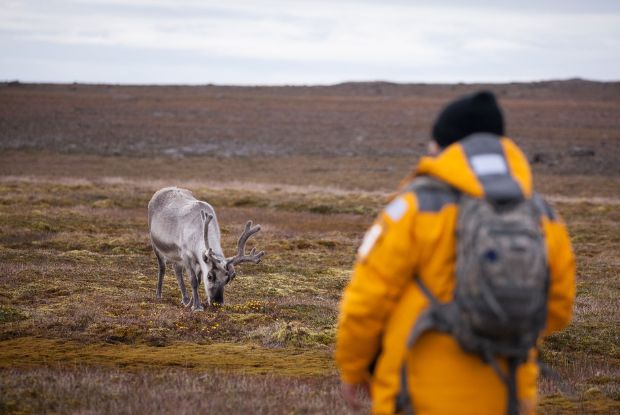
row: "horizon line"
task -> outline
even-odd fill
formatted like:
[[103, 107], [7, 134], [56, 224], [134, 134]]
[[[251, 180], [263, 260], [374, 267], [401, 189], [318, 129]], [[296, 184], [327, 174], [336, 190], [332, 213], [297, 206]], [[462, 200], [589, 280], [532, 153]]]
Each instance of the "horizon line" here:
[[560, 82], [565, 83], [572, 82], [597, 83], [601, 84], [610, 83], [620, 83], [620, 78], [604, 80], [578, 77], [571, 77], [567, 78], [555, 78], [509, 81], [476, 81], [432, 82], [419, 81], [405, 82], [382, 80], [356, 80], [344, 81], [333, 83], [291, 83], [271, 84], [267, 83], [263, 84], [251, 83], [216, 83], [212, 82], [200, 83], [143, 83], [71, 81], [64, 82], [50, 81], [35, 81], [15, 79], [8, 79], [0, 80], [0, 84], [7, 85], [71, 85], [94, 86], [161, 87], [244, 87], [252, 88], [261, 87], [333, 87], [337, 86], [355, 84], [360, 85], [365, 84], [369, 85], [378, 84], [401, 86], [421, 85], [436, 86], [471, 85], [500, 85], [531, 84]]

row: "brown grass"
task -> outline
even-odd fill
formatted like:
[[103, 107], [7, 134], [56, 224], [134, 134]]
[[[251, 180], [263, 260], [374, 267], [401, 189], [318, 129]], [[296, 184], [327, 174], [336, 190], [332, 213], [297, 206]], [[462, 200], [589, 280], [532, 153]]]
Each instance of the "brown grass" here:
[[[339, 297], [349, 278], [355, 250], [364, 231], [403, 172], [389, 172], [382, 179], [365, 167], [379, 161], [352, 158], [341, 161], [357, 182], [334, 177], [332, 169], [305, 174], [304, 169], [321, 162], [311, 157], [263, 169], [248, 182], [220, 178], [201, 182], [201, 173], [182, 166], [187, 160], [167, 162], [174, 168], [162, 174], [158, 160], [90, 157], [87, 163], [80, 162], [82, 156], [29, 153], [0, 153], [4, 174], [0, 183], [0, 413], [59, 412], [135, 413], [158, 412], [232, 411], [263, 413], [343, 413], [332, 356]], [[595, 176], [539, 176], [537, 180], [567, 221], [578, 258], [578, 293], [575, 318], [569, 329], [548, 339], [542, 354], [575, 392], [563, 397], [557, 385], [542, 379], [540, 413], [608, 413], [618, 410], [620, 384], [619, 323], [616, 311], [620, 292], [617, 255], [620, 250], [620, 221], [616, 201], [620, 195], [617, 180]], [[145, 205], [153, 192], [163, 184], [189, 184], [196, 195], [215, 204], [222, 229], [224, 251], [230, 252], [245, 221], [250, 218], [264, 226], [253, 242], [268, 253], [261, 265], [244, 267], [226, 292], [226, 305], [196, 314], [181, 306], [175, 279], [168, 269], [162, 301], [154, 300], [157, 265], [148, 242]], [[99, 177], [101, 171], [114, 171], [117, 179]]]
[[138, 372], [124, 370], [77, 366], [70, 368], [0, 369], [3, 380], [0, 384], [0, 413], [83, 413], [118, 414], [173, 413], [177, 414], [216, 413], [289, 414], [327, 413], [348, 413], [337, 391], [337, 380], [333, 377], [299, 378], [274, 375], [246, 375], [215, 371], [203, 372], [179, 369], [145, 370]]

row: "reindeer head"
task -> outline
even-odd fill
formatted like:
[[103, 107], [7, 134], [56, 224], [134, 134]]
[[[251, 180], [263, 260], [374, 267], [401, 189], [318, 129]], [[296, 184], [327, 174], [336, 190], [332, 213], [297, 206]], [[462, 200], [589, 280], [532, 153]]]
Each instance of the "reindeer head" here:
[[204, 281], [208, 297], [209, 304], [217, 303], [224, 304], [224, 286], [234, 279], [236, 275], [235, 266], [244, 262], [251, 262], [258, 264], [265, 253], [264, 251], [257, 252], [255, 247], [252, 249], [249, 255], [245, 255], [245, 245], [250, 236], [260, 231], [260, 225], [252, 227], [252, 221], [247, 222], [237, 244], [237, 255], [227, 258], [225, 258], [208, 247], [208, 225], [214, 215], [207, 215], [203, 210], [204, 228], [204, 238], [207, 245], [207, 249], [204, 256], [208, 269], [207, 277]]

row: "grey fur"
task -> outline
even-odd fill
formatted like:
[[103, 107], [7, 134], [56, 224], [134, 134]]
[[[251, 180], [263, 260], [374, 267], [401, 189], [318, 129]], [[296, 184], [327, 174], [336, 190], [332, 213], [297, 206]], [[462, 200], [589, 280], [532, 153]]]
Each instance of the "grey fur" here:
[[[224, 286], [235, 277], [234, 265], [243, 262], [259, 262], [265, 252], [256, 253], [254, 248], [249, 256], [244, 255], [245, 242], [248, 237], [260, 230], [260, 226], [252, 227], [249, 221], [239, 240], [238, 254], [227, 259], [224, 255], [220, 243], [220, 229], [213, 207], [206, 202], [198, 200], [187, 190], [174, 187], [162, 188], [154, 194], [148, 205], [148, 218], [151, 243], [158, 261], [159, 270], [156, 297], [161, 298], [166, 262], [172, 262], [177, 280], [182, 296], [182, 304], [186, 306], [192, 305], [192, 310], [204, 310], [197, 290], [201, 280], [204, 284], [208, 303], [224, 303]], [[192, 291], [191, 302], [187, 293], [183, 278], [184, 269], [189, 273]]]

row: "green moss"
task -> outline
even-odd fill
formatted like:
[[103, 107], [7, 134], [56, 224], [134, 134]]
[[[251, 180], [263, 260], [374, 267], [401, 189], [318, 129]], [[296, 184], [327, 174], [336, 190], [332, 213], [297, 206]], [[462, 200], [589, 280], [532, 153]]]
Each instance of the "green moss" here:
[[13, 322], [27, 319], [28, 315], [17, 309], [7, 306], [0, 306], [0, 324], [9, 322]]
[[263, 207], [267, 206], [267, 201], [259, 197], [246, 196], [232, 201], [231, 205], [235, 207]]
[[300, 320], [313, 327], [321, 327], [334, 325], [336, 320], [336, 312], [332, 306], [308, 304], [292, 304], [290, 305], [282, 305], [278, 311], [278, 317], [288, 320]]
[[568, 414], [575, 410], [575, 403], [565, 397], [561, 395], [550, 395], [542, 398], [540, 401], [538, 406], [541, 413], [546, 413], [545, 409], [551, 409], [558, 412], [553, 412], [553, 413], [564, 414]]
[[92, 203], [92, 207], [97, 208], [111, 208], [115, 206], [115, 204], [113, 200], [106, 198], [105, 199], [101, 199], [96, 201]]
[[326, 346], [333, 343], [335, 336], [335, 329], [329, 328], [324, 330], [316, 331], [304, 326], [301, 322], [297, 321], [284, 322], [280, 321], [267, 326], [262, 326], [249, 334], [248, 338], [260, 341], [264, 346], [281, 348], [288, 347], [295, 347], [299, 348], [319, 345]]
[[620, 359], [620, 332], [615, 325], [602, 322], [596, 322], [586, 323], [572, 324], [564, 330], [549, 337], [545, 340], [544, 349], [559, 351], [577, 351], [589, 354], [595, 354], [615, 359]]
[[58, 230], [53, 226], [47, 222], [43, 221], [35, 221], [37, 222], [32, 223], [30, 227], [31, 229], [41, 231], [50, 232], [54, 232]]
[[68, 365], [91, 365], [109, 367], [121, 367], [133, 370], [139, 370], [148, 368], [185, 367], [203, 371], [218, 369], [235, 372], [259, 374], [272, 373], [297, 376], [320, 376], [334, 373], [334, 367], [330, 352], [318, 350], [305, 350], [297, 348], [277, 349], [265, 348], [250, 344], [230, 344], [224, 343], [197, 345], [192, 343], [177, 342], [161, 347], [142, 344], [133, 345], [117, 344], [112, 345], [98, 344], [83, 344], [78, 342], [26, 337], [0, 342], [0, 367], [4, 368], [33, 367], [47, 365], [51, 362]]
[[326, 205], [322, 204], [318, 204], [320, 205], [310, 206], [309, 211], [313, 213], [324, 214], [329, 214], [338, 213], [341, 211], [335, 206]]

